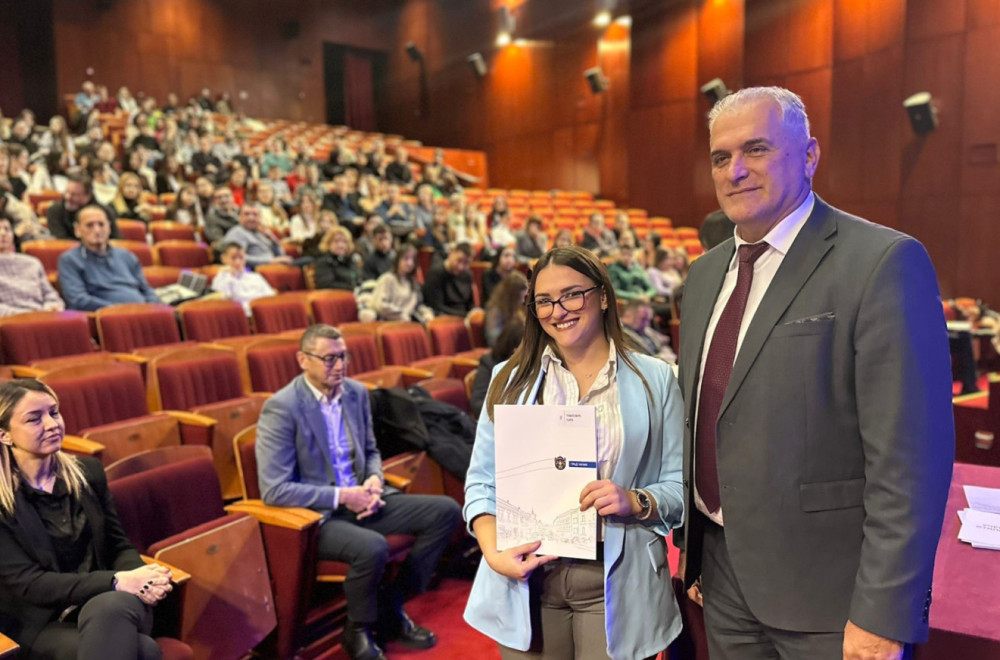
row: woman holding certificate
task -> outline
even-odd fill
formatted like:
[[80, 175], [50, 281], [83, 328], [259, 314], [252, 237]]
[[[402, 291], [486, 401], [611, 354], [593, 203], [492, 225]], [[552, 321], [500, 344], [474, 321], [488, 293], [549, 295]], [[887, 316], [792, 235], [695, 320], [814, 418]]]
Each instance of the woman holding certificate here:
[[[667, 363], [635, 352], [624, 338], [613, 288], [606, 270], [592, 252], [575, 246], [550, 250], [539, 261], [525, 298], [529, 311], [523, 342], [509, 360], [496, 368], [481, 416], [466, 485], [465, 517], [484, 554], [465, 612], [466, 622], [498, 642], [502, 659], [538, 659], [611, 658], [615, 660], [650, 658], [668, 646], [682, 628], [666, 562], [665, 536], [682, 522], [682, 405], [679, 389]], [[496, 450], [500, 447], [493, 409], [505, 405], [594, 406], [596, 422], [596, 477], [579, 492], [580, 511], [596, 510], [598, 524], [596, 561], [537, 555], [541, 540], [498, 551]], [[530, 442], [542, 445], [552, 439], [541, 433]]]

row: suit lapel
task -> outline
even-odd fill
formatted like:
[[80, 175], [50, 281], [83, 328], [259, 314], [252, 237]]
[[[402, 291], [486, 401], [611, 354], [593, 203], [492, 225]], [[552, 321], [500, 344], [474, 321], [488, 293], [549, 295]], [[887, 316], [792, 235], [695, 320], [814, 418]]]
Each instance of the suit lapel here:
[[688, 416], [693, 418], [697, 397], [698, 378], [702, 357], [705, 347], [705, 337], [709, 322], [735, 250], [735, 241], [731, 238], [698, 260], [705, 261], [706, 274], [700, 280], [700, 286], [695, 290], [689, 289], [685, 291], [685, 300], [697, 301], [696, 305], [685, 305], [682, 314], [683, 323], [682, 342], [686, 348], [693, 345], [695, 350], [686, 350], [682, 356], [684, 363], [684, 375], [683, 390], [688, 396]]
[[836, 222], [829, 207], [817, 195], [813, 212], [798, 234], [770, 284], [746, 332], [734, 365], [720, 410], [720, 418], [732, 401], [774, 327], [826, 254], [834, 245], [834, 241], [828, 239], [836, 233]]
[[355, 424], [355, 418], [354, 411], [359, 410], [358, 392], [348, 387], [345, 381], [341, 402], [342, 418], [348, 438], [352, 445], [355, 457], [352, 467], [355, 474], [355, 478], [359, 484], [363, 481], [363, 477], [366, 473], [365, 459], [366, 455], [361, 444], [361, 430]]

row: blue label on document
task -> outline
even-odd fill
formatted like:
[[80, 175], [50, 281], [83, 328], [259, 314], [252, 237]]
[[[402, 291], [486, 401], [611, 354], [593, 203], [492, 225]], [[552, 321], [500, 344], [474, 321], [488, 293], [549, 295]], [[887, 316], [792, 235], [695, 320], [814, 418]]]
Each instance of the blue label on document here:
[[569, 467], [584, 468], [592, 468], [596, 469], [596, 462], [580, 461], [569, 461]]

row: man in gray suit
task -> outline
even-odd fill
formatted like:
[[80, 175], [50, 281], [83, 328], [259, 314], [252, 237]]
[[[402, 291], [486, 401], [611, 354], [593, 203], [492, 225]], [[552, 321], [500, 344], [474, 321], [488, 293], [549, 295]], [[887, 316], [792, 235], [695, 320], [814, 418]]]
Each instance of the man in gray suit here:
[[684, 480], [687, 517], [683, 536], [688, 594], [702, 602], [712, 658], [901, 658], [907, 644], [926, 640], [934, 558], [949, 487], [954, 446], [948, 342], [935, 273], [925, 249], [913, 238], [836, 210], [812, 193], [810, 184], [821, 154], [799, 96], [780, 88], [749, 88], [725, 98], [710, 113], [711, 166], [720, 206], [736, 225], [735, 236], [704, 255], [690, 269], [681, 315], [680, 378], [687, 409]]
[[[327, 325], [313, 325], [303, 334], [297, 358], [303, 373], [265, 402], [259, 419], [256, 446], [260, 488], [264, 502], [268, 505], [309, 508], [325, 514], [319, 533], [318, 556], [324, 560], [344, 562], [350, 565], [344, 585], [348, 614], [341, 645], [352, 660], [385, 660], [381, 649], [373, 637], [373, 627], [377, 620], [388, 639], [397, 639], [410, 648], [430, 648], [437, 642], [432, 632], [415, 624], [402, 609], [402, 599], [425, 590], [444, 548], [460, 521], [460, 508], [455, 501], [445, 496], [405, 495], [384, 485], [366, 388], [361, 383], [345, 378], [349, 356], [339, 330]], [[392, 588], [384, 590], [379, 604], [379, 584], [389, 555], [386, 534], [411, 534], [417, 538]]]

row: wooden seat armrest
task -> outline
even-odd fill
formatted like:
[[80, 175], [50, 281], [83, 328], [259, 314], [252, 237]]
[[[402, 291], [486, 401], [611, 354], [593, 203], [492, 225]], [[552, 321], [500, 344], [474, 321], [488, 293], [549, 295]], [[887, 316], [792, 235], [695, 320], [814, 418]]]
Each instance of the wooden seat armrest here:
[[322, 518], [321, 514], [310, 509], [295, 507], [279, 507], [267, 505], [259, 500], [242, 500], [226, 506], [226, 512], [231, 513], [244, 513], [253, 517], [263, 524], [292, 529], [303, 530], [319, 523]]
[[248, 396], [249, 398], [253, 398], [265, 400], [269, 399], [272, 395], [272, 393], [266, 392], [251, 392]]
[[144, 356], [126, 353], [113, 353], [114, 358], [121, 362], [125, 362], [139, 364], [145, 364], [149, 362], [149, 358]]
[[5, 635], [0, 634], [0, 658], [15, 658], [19, 649], [19, 645], [11, 639]]
[[452, 362], [455, 365], [461, 366], [470, 367], [474, 369], [478, 367], [480, 361], [467, 358], [454, 358]]
[[405, 491], [411, 483], [412, 479], [389, 473], [385, 473], [384, 476], [385, 483], [401, 491]]
[[423, 369], [411, 367], [400, 367], [399, 369], [402, 374], [407, 377], [417, 378], [421, 380], [433, 377], [432, 372]]
[[11, 369], [14, 377], [17, 378], [38, 378], [46, 373], [44, 370], [39, 368], [21, 365], [12, 365]]
[[171, 572], [171, 581], [175, 584], [179, 585], [185, 583], [191, 578], [191, 574], [173, 565], [158, 559], [145, 555], [141, 555], [142, 560], [147, 564], [157, 564], [168, 568]]
[[105, 449], [105, 445], [82, 437], [70, 435], [66, 435], [63, 439], [62, 449], [79, 455], [94, 456], [100, 455]]
[[218, 421], [205, 415], [183, 411], [168, 410], [163, 412], [169, 415], [182, 424], [186, 424], [194, 426], [209, 427], [214, 427]]
[[377, 384], [365, 381], [361, 381], [367, 390], [372, 391], [378, 389], [380, 388]]

